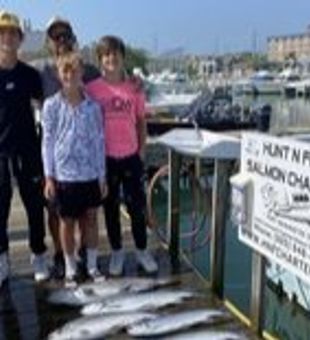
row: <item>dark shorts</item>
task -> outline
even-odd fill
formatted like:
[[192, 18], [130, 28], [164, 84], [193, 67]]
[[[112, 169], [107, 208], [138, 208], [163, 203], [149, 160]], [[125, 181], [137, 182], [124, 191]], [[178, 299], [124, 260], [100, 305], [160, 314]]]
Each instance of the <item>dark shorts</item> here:
[[87, 210], [91, 208], [96, 208], [102, 203], [102, 199], [98, 180], [92, 180], [94, 181], [80, 182], [57, 182], [57, 190], [55, 203], [55, 207], [61, 217], [77, 218], [81, 216]]

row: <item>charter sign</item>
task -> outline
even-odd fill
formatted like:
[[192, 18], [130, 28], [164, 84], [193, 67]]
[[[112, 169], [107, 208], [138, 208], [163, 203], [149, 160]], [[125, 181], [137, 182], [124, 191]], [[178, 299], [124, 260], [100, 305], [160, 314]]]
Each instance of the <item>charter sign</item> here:
[[287, 138], [279, 138], [251, 133], [243, 135], [241, 151], [241, 173], [245, 173], [249, 176], [251, 188], [247, 190], [248, 207], [250, 211], [248, 222], [239, 226], [239, 239], [265, 256], [286, 268], [304, 280], [310, 283], [310, 143], [300, 142]]

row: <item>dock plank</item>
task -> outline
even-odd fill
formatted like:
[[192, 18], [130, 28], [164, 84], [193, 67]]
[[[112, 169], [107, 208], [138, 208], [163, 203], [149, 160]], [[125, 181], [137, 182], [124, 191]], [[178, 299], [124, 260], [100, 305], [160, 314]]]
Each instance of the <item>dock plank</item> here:
[[[32, 268], [30, 264], [30, 253], [27, 242], [25, 225], [24, 218], [19, 219], [14, 216], [16, 207], [20, 208], [20, 203], [17, 198], [13, 206], [13, 216], [12, 220], [20, 223], [11, 227], [11, 236], [18, 231], [20, 235], [17, 239], [12, 238], [10, 248], [11, 276], [8, 282], [3, 285], [0, 290], [0, 340], [21, 340], [47, 339], [48, 334], [65, 323], [79, 317], [78, 311], [67, 308], [61, 308], [47, 304], [47, 296], [51, 290], [62, 286], [62, 281], [51, 281], [41, 284], [35, 284], [32, 278]], [[196, 275], [189, 265], [182, 261], [178, 271], [173, 270], [168, 251], [153, 234], [149, 234], [149, 245], [159, 264], [159, 277], [171, 277], [178, 282], [177, 288], [190, 289], [200, 292], [199, 298], [195, 298], [185, 302], [182, 305], [166, 308], [164, 312], [171, 312], [199, 308], [203, 307], [225, 309], [223, 303], [214, 296], [205, 281]], [[135, 260], [133, 243], [128, 223], [124, 225], [124, 247], [127, 252], [124, 276], [144, 276], [137, 266]], [[244, 335], [249, 339], [256, 339], [249, 329], [242, 325], [235, 317], [231, 316], [225, 323], [214, 326], [209, 329], [226, 330], [232, 330]], [[106, 274], [109, 257], [109, 248], [105, 233], [102, 219], [101, 218], [100, 249], [99, 263], [101, 271]], [[130, 339], [124, 332], [110, 338], [113, 339]], [[51, 239], [48, 237], [49, 256], [51, 259]], [[199, 330], [205, 327], [194, 327]]]

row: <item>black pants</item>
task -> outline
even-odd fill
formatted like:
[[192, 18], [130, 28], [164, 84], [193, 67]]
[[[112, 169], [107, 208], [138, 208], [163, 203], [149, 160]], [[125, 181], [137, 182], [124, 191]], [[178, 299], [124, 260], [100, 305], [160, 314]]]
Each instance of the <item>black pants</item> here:
[[104, 202], [106, 224], [109, 241], [113, 250], [119, 250], [122, 246], [120, 215], [120, 189], [122, 185], [124, 200], [129, 214], [131, 218], [132, 228], [132, 232], [136, 247], [141, 250], [146, 248], [147, 243], [146, 230], [146, 212], [145, 196], [143, 180], [143, 165], [139, 155], [134, 155], [126, 158], [119, 159], [108, 157], [107, 160], [107, 173], [108, 195]]
[[8, 220], [13, 190], [12, 189], [12, 177], [15, 176], [18, 185], [21, 198], [25, 207], [29, 226], [29, 244], [31, 249], [34, 254], [42, 254], [46, 249], [44, 242], [45, 233], [44, 222], [43, 202], [41, 188], [40, 178], [33, 172], [33, 164], [31, 159], [24, 159], [21, 157], [11, 157], [11, 158], [0, 156], [0, 253], [8, 251], [9, 246], [7, 230], [8, 224]]

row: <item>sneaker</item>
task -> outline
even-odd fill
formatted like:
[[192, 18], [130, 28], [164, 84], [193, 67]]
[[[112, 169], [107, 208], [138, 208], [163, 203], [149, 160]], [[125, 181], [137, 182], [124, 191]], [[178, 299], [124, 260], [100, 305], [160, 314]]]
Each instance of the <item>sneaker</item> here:
[[65, 288], [76, 288], [78, 285], [78, 278], [76, 273], [69, 274], [65, 276], [65, 282], [64, 284]]
[[151, 254], [148, 250], [136, 250], [136, 259], [139, 265], [143, 268], [146, 273], [151, 274], [156, 273], [158, 270], [158, 266], [156, 262]]
[[75, 256], [76, 255], [68, 254], [64, 254], [65, 268], [65, 280], [68, 281], [76, 281], [78, 275], [77, 260]]
[[31, 258], [32, 266], [33, 264], [34, 274], [34, 278], [36, 282], [40, 282], [48, 279], [49, 277], [49, 273], [46, 256], [45, 254], [41, 254], [39, 255], [33, 254]]
[[9, 265], [8, 256], [6, 252], [0, 254], [0, 288], [4, 282], [8, 279], [9, 273]]
[[124, 252], [121, 248], [120, 250], [112, 251], [110, 260], [109, 265], [109, 274], [113, 276], [119, 276], [122, 274], [123, 270], [124, 262], [125, 258], [124, 256]]
[[99, 270], [96, 268], [92, 268], [94, 269], [89, 269], [88, 271], [88, 275], [91, 280], [95, 282], [100, 282], [105, 281], [105, 276], [101, 274]]
[[64, 278], [65, 272], [65, 268], [64, 257], [62, 252], [56, 252], [53, 258], [53, 266], [51, 271], [52, 273], [52, 277], [54, 277], [56, 279], [60, 279]]

